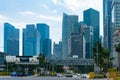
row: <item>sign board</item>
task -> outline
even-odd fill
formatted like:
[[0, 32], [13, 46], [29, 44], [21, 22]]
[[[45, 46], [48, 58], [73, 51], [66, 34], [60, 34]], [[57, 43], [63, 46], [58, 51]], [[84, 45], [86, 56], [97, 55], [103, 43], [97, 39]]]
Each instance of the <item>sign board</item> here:
[[15, 62], [16, 56], [6, 56], [6, 62]]

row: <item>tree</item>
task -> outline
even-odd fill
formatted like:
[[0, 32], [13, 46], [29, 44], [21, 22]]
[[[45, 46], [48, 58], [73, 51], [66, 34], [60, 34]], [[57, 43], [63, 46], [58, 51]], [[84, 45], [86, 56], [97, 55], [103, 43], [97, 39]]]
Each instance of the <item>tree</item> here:
[[103, 72], [107, 72], [108, 70], [109, 65], [108, 67], [110, 60], [114, 59], [110, 57], [110, 50], [107, 48], [103, 48], [99, 42], [96, 43], [95, 44], [95, 48], [93, 48], [94, 56], [95, 62], [97, 65], [98, 66], [101, 68], [99, 69], [103, 68]]
[[97, 42], [96, 41], [95, 46], [93, 49], [93, 54], [94, 52], [93, 57], [95, 60], [95, 62], [97, 65], [98, 66], [101, 68], [103, 67], [103, 59], [101, 57], [103, 56], [101, 54], [103, 50], [103, 48], [99, 42]]
[[44, 54], [39, 54], [39, 56], [37, 58], [39, 62], [39, 67], [45, 68], [46, 63], [46, 59]]
[[108, 70], [109, 61], [113, 59], [110, 57], [110, 50], [108, 48], [104, 48], [106, 49], [103, 49], [102, 53], [101, 53], [103, 61], [103, 65], [104, 63], [103, 68], [104, 73], [105, 72], [109, 71]]
[[117, 65], [119, 65], [118, 69], [120, 70], [120, 42], [119, 44], [115, 46], [115, 51], [118, 52], [118, 60], [119, 64]]

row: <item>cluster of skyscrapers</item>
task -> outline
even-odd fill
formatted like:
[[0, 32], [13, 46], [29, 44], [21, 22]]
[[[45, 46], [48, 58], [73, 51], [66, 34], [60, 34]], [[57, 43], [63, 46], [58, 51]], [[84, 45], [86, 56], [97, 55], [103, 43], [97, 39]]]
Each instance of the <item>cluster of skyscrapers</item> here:
[[[40, 54], [44, 54], [48, 60], [49, 59], [51, 58], [51, 43], [52, 43], [50, 38], [49, 37], [49, 26], [47, 24], [41, 23], [36, 24], [38, 25], [30, 24], [26, 25], [26, 28], [23, 29], [22, 42], [23, 42], [22, 45], [22, 50], [23, 56], [38, 56]], [[7, 53], [12, 56], [18, 56], [19, 54], [19, 29], [17, 29], [12, 25], [8, 23], [4, 23], [4, 52]]]
[[[99, 11], [95, 10], [91, 8], [87, 9], [88, 10], [83, 11], [83, 21], [78, 21], [78, 16], [76, 15], [69, 15], [65, 13], [63, 13], [62, 28], [62, 41], [59, 42], [59, 44], [54, 43], [53, 48], [53, 54], [55, 55], [54, 58], [57, 59], [76, 58], [82, 59], [87, 58], [92, 58], [92, 53], [93, 55], [92, 48], [93, 48], [95, 43], [98, 41], [102, 44], [104, 48], [109, 48], [111, 53], [111, 56], [114, 57], [114, 65], [117, 66], [118, 66], [118, 55], [116, 51], [115, 50], [115, 46], [119, 44], [120, 42], [120, 0], [103, 0], [103, 42], [102, 43], [102, 39], [100, 36], [100, 26], [100, 16]], [[51, 55], [51, 44], [52, 46], [51, 40], [49, 37], [49, 25], [40, 23], [36, 25], [32, 24], [26, 25], [26, 27], [27, 28], [23, 29], [23, 52], [23, 56], [32, 56], [37, 55], [41, 53], [46, 55], [46, 57], [50, 59]], [[12, 25], [8, 23], [4, 23], [4, 51], [5, 53], [9, 53], [11, 55], [19, 55], [19, 29], [17, 29]]]
[[[62, 59], [72, 58], [87, 59], [85, 58], [89, 59], [92, 58], [92, 48], [94, 47], [94, 43], [98, 41], [101, 42], [100, 39], [101, 41], [99, 34], [99, 13], [98, 11], [91, 8], [86, 10], [82, 13], [84, 14], [83, 16], [83, 20], [85, 21], [80, 21], [79, 23], [78, 18], [78, 16], [76, 15], [68, 15], [65, 13], [63, 13], [62, 31], [62, 45], [60, 44], [57, 45], [62, 46], [62, 50], [61, 54]], [[56, 47], [57, 43], [54, 47], [55, 47], [56, 51], [57, 51]], [[56, 53], [58, 52], [53, 52]], [[59, 49], [58, 50], [59, 52]]]
[[120, 0], [103, 0], [103, 24], [104, 38], [104, 46], [105, 48], [109, 48], [111, 53], [111, 57], [114, 57], [113, 64], [113, 66], [118, 66], [119, 62], [118, 61], [118, 54], [115, 50], [115, 48], [120, 42]]
[[94, 47], [94, 43], [97, 41], [98, 41], [102, 44], [104, 48], [108, 48], [109, 49], [111, 54], [110, 56], [114, 58], [113, 62], [113, 66], [119, 66], [118, 63], [119, 65], [118, 58], [119, 60], [118, 54], [115, 50], [116, 46], [120, 43], [120, 0], [103, 0], [103, 41], [102, 43], [102, 38], [99, 34], [100, 29], [99, 18], [99, 12], [91, 8], [83, 12], [83, 22], [78, 22], [78, 16], [76, 15], [71, 15], [63, 14], [63, 18], [62, 33], [62, 58], [68, 58], [72, 57], [83, 58], [91, 58], [92, 56], [92, 48]]

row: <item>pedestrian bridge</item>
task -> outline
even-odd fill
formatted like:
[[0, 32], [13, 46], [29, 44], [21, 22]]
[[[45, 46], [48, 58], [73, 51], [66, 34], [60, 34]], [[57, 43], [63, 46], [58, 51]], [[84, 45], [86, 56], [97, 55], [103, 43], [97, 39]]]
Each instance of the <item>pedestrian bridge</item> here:
[[67, 65], [65, 66], [74, 65], [94, 65], [95, 61], [94, 59], [65, 59], [61, 60], [59, 59], [55, 59], [53, 60], [49, 60], [48, 62], [53, 65]]

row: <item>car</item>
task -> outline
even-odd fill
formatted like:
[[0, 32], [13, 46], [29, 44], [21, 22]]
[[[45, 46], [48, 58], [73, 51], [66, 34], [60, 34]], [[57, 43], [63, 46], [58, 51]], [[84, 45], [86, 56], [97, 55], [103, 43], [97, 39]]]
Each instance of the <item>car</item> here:
[[65, 76], [68, 77], [73, 77], [73, 71], [69, 70], [67, 70]]
[[78, 77], [81, 77], [81, 74], [79, 73], [75, 75]]
[[15, 77], [17, 77], [18, 73], [16, 72], [12, 72], [10, 75], [10, 76]]
[[89, 75], [87, 74], [81, 74], [81, 78], [89, 78]]
[[57, 77], [62, 77], [64, 76], [60, 73], [57, 73]]

